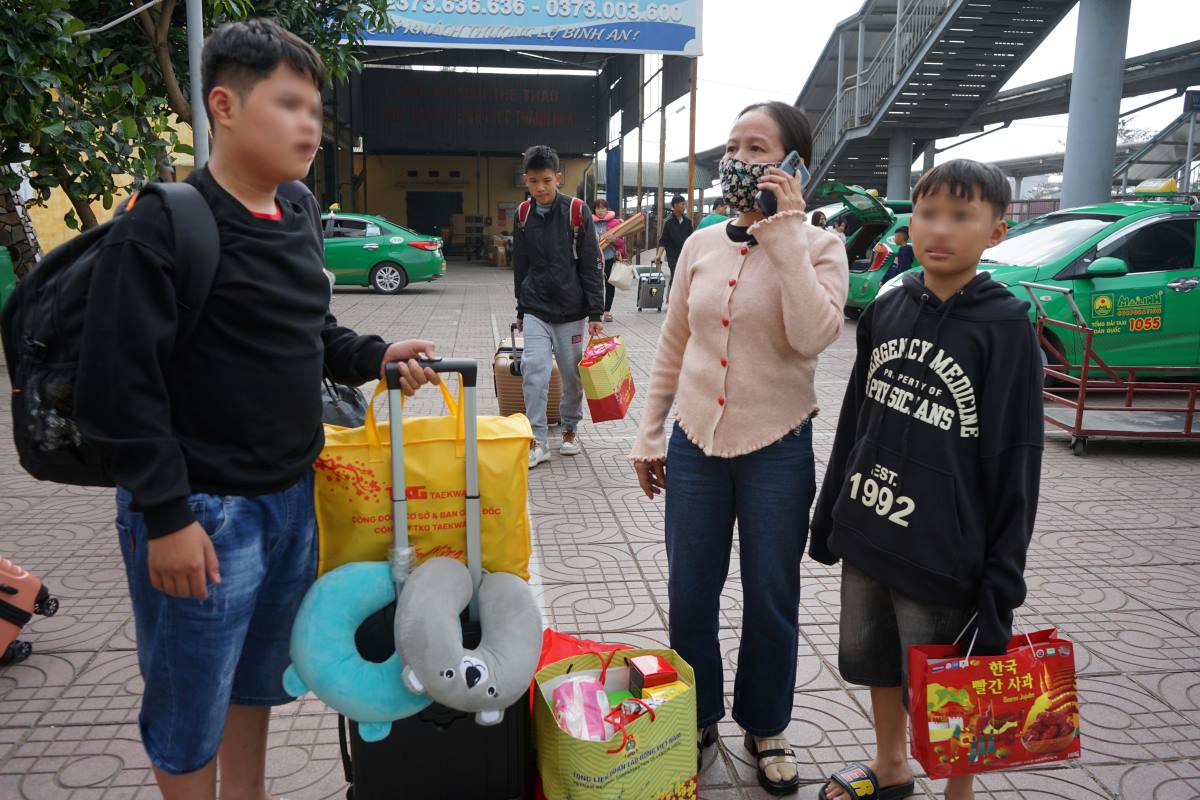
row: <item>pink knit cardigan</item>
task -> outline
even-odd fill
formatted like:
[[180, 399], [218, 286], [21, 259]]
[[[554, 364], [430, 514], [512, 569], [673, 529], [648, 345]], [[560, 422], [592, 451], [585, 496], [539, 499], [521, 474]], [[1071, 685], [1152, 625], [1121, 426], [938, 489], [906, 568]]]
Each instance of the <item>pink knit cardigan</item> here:
[[807, 223], [803, 212], [783, 212], [750, 227], [758, 245], [731, 242], [723, 224], [696, 231], [687, 241], [676, 266], [668, 311], [657, 350], [640, 429], [630, 457], [636, 461], [663, 458], [666, 453], [665, 423], [674, 402], [681, 427], [693, 443], [709, 456], [734, 457], [753, 452], [775, 442], [810, 417], [817, 409], [814, 378], [818, 357], [841, 334], [848, 283], [848, 267], [844, 246], [834, 234]]

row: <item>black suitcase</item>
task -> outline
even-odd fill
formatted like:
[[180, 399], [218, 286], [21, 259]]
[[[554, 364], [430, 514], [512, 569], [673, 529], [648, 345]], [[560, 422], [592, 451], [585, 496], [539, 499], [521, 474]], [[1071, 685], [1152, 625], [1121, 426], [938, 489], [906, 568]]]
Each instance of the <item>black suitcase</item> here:
[[[367, 743], [360, 738], [357, 724], [339, 716], [339, 733], [348, 800], [522, 800], [532, 795], [534, 767], [529, 697], [528, 693], [507, 709], [500, 725], [478, 726], [473, 713], [460, 712], [435, 703], [421, 713], [393, 723], [389, 736], [379, 742]], [[366, 659], [382, 662], [395, 652], [394, 625], [395, 607], [395, 603], [366, 619], [355, 634], [358, 649]], [[462, 377], [465, 412], [474, 416], [477, 369], [475, 362], [445, 359], [431, 363], [438, 372], [458, 372]], [[482, 629], [463, 612], [463, 640], [468, 649], [479, 645]], [[468, 424], [467, 466], [477, 465], [477, 446], [473, 425]], [[389, 405], [396, 423], [399, 419], [398, 390], [393, 390]], [[392, 454], [402, 452], [393, 438]], [[393, 519], [407, 519], [407, 514], [393, 513]], [[468, 544], [468, 558], [479, 549]], [[478, 490], [468, 486], [467, 494], [478, 496]], [[469, 565], [477, 575], [478, 564]]]
[[653, 309], [661, 312], [666, 291], [666, 278], [661, 272], [640, 275], [639, 279], [637, 301], [637, 311], [640, 312], [645, 309]]

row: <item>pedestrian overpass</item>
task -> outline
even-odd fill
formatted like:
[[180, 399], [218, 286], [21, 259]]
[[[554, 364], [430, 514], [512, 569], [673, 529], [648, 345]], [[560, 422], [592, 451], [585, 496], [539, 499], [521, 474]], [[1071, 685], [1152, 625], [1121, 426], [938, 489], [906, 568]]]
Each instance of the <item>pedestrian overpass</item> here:
[[973, 120], [1077, 2], [1072, 0], [867, 0], [859, 12], [838, 24], [795, 103], [813, 119], [812, 190], [828, 179], [882, 189], [888, 184], [890, 162], [892, 184], [906, 185], [914, 156], [936, 139], [956, 136], [973, 124]]

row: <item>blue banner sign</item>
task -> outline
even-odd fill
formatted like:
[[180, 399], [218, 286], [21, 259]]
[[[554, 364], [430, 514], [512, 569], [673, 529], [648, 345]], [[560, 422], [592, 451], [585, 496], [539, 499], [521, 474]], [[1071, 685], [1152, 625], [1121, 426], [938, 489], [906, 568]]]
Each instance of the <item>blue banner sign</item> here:
[[555, 51], [571, 50], [622, 53], [660, 53], [695, 57], [701, 54], [701, 0], [675, 0], [671, 2], [651, 2], [644, 0], [390, 0], [389, 13], [396, 29], [391, 33], [366, 31], [364, 38], [368, 44], [420, 47], [507, 49]]

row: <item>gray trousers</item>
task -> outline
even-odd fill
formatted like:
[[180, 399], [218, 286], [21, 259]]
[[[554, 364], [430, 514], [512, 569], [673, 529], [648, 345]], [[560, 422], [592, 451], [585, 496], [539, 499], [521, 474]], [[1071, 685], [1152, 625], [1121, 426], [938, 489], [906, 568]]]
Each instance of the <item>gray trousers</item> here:
[[574, 431], [582, 418], [584, 395], [578, 368], [584, 350], [587, 324], [586, 320], [562, 324], [548, 324], [526, 313], [523, 326], [524, 352], [522, 358], [522, 384], [526, 411], [536, 440], [543, 445], [547, 445], [548, 427], [546, 410], [552, 369], [552, 357], [557, 360], [562, 385], [560, 413], [564, 432]]

